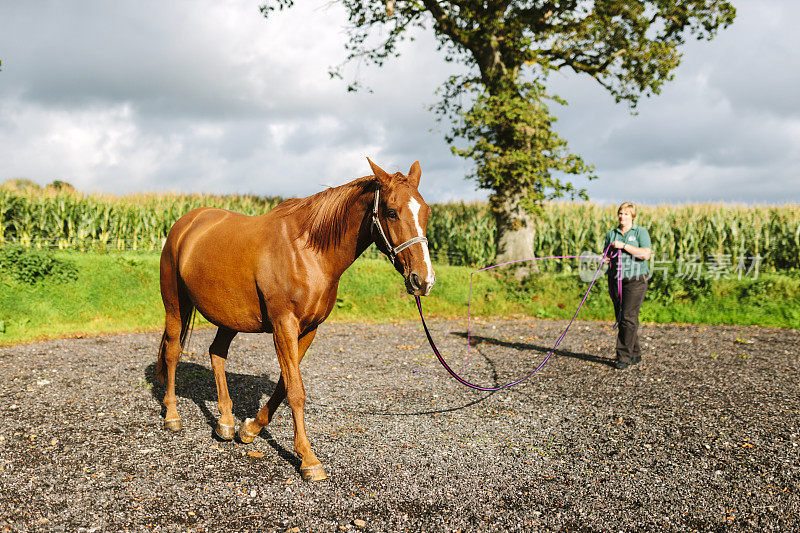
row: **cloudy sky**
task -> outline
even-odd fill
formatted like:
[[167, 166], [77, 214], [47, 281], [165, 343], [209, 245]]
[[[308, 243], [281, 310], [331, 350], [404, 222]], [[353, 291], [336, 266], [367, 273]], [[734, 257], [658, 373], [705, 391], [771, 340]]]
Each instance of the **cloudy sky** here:
[[[366, 155], [388, 170], [406, 170], [417, 159], [424, 169], [421, 191], [429, 202], [482, 199], [487, 195], [464, 178], [467, 163], [451, 155], [429, 106], [437, 101], [434, 91], [457, 66], [444, 64], [428, 34], [403, 47], [403, 56], [382, 68], [356, 66], [349, 72], [373, 88], [373, 93], [346, 93], [345, 82], [328, 79], [328, 68], [344, 59], [344, 12], [330, 1], [307, 0], [267, 21], [258, 13], [259, 0], [80, 0], [0, 1], [0, 181], [20, 176], [44, 183], [61, 178], [88, 192], [176, 191], [301, 196], [369, 173]], [[665, 203], [708, 200], [757, 203], [800, 202], [800, 34], [794, 26], [800, 18], [800, 3], [795, 0], [733, 0], [738, 10], [737, 22], [710, 42], [689, 42], [676, 77], [659, 96], [640, 102], [638, 116], [617, 104], [593, 81], [565, 73], [554, 78], [550, 87], [571, 104], [556, 108], [559, 131], [586, 160], [596, 165], [599, 179], [589, 183], [579, 177], [575, 184], [587, 187], [593, 201]]]

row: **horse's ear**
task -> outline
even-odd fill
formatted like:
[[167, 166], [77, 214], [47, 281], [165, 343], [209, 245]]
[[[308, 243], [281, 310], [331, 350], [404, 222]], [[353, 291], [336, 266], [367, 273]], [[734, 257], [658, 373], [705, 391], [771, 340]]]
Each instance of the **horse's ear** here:
[[419, 161], [415, 161], [412, 165], [408, 174], [408, 178], [415, 188], [418, 188], [420, 182], [421, 176], [421, 169]]
[[367, 157], [367, 159], [376, 178], [377, 178], [382, 182], [387, 182], [391, 180], [391, 176], [373, 162]]

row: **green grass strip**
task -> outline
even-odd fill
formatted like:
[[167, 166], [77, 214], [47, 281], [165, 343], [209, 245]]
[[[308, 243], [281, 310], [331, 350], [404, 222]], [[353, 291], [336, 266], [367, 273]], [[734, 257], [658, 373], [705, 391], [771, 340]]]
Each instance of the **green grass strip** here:
[[[6, 345], [48, 338], [81, 336], [117, 332], [160, 330], [163, 326], [163, 308], [159, 292], [158, 254], [152, 253], [100, 253], [54, 252], [56, 258], [73, 263], [77, 270], [77, 281], [57, 281], [46, 278], [30, 285], [0, 272], [0, 344]], [[646, 301], [640, 314], [643, 322], [754, 325], [800, 328], [800, 277], [795, 273], [761, 274], [757, 279], [722, 279], [711, 282], [703, 294], [663, 302], [664, 294], [651, 287], [650, 294], [659, 298]], [[483, 317], [524, 315], [547, 319], [569, 319], [589, 285], [578, 279], [577, 274], [546, 274], [521, 284], [502, 273], [491, 271], [473, 276], [472, 314]], [[342, 277], [335, 308], [329, 320], [380, 322], [418, 320], [414, 300], [405, 291], [402, 278], [384, 259], [360, 259]], [[466, 317], [470, 267], [436, 266], [437, 283], [431, 295], [423, 300], [423, 307], [427, 317]], [[584, 320], [614, 320], [605, 280], [600, 278], [578, 318]], [[197, 327], [209, 326], [198, 314]]]

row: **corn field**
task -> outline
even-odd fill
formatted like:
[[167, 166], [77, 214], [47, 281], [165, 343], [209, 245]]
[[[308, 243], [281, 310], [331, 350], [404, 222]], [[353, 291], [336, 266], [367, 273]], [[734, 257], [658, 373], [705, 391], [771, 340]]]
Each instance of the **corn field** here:
[[58, 192], [46, 190], [21, 192], [0, 188], [0, 242], [21, 244], [27, 246], [79, 249], [160, 250], [164, 239], [173, 223], [182, 215], [196, 207], [211, 206], [229, 209], [251, 215], [264, 213], [279, 203], [281, 199], [250, 196], [232, 196], [153, 194], [132, 195], [120, 197], [109, 195], [87, 195], [70, 191]]
[[[261, 214], [275, 206], [281, 199], [252, 196], [232, 196], [149, 194], [123, 196], [87, 195], [72, 191], [18, 191], [0, 188], [0, 243], [16, 243], [28, 246], [83, 250], [92, 249], [159, 250], [172, 224], [184, 213], [199, 206], [214, 206], [249, 214]], [[647, 227], [652, 238], [654, 257], [660, 259], [725, 256], [734, 264], [743, 258], [761, 257], [761, 269], [780, 270], [800, 268], [800, 205], [756, 206], [721, 204], [685, 204], [681, 205], [639, 206], [636, 223]], [[496, 224], [486, 203], [433, 204], [427, 235], [432, 255], [441, 263], [486, 267], [494, 261]], [[615, 207], [586, 203], [557, 202], [545, 205], [536, 218], [532, 256], [576, 255], [585, 251], [601, 251], [605, 233], [616, 224]]]
[[[761, 257], [761, 266], [771, 270], [786, 270], [800, 267], [800, 205], [768, 206], [709, 204], [642, 206], [638, 208], [635, 223], [648, 229], [655, 258], [690, 260], [694, 258], [725, 257], [733, 264], [744, 258]], [[537, 256], [573, 255], [584, 250], [601, 251], [605, 233], [616, 224], [616, 206], [601, 206], [589, 203], [556, 203], [546, 207], [537, 221], [534, 249]]]

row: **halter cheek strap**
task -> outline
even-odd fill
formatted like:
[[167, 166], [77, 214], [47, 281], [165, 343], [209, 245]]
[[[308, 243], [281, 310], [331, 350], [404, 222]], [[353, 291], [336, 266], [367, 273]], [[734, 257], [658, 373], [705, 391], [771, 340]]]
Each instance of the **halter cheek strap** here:
[[379, 204], [379, 196], [380, 188], [377, 188], [375, 194], [372, 213], [372, 225], [376, 227], [384, 245], [387, 250], [387, 255], [392, 264], [394, 264], [397, 256], [400, 252], [417, 243], [428, 243], [427, 237], [419, 236], [415, 237], [404, 242], [396, 247], [392, 247], [392, 246], [382, 227], [378, 218]]

